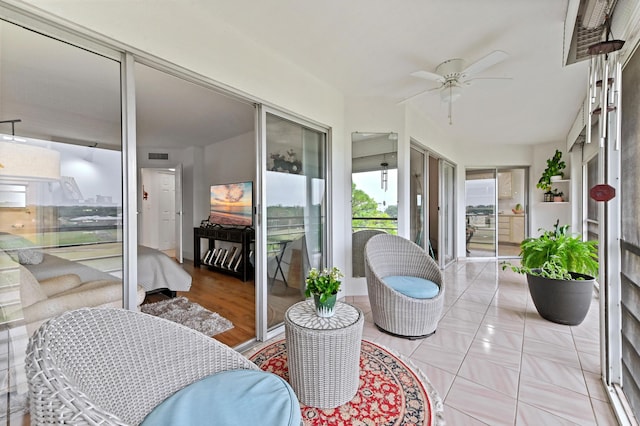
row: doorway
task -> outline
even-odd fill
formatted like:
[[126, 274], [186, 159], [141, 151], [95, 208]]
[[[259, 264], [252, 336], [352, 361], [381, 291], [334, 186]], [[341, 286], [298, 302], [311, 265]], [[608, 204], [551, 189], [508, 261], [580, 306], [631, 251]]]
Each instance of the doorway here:
[[524, 167], [511, 167], [507, 168], [466, 169], [465, 191], [466, 217], [465, 223], [466, 235], [465, 241], [467, 257], [517, 257], [520, 251], [519, 246], [528, 234], [528, 169]]
[[142, 168], [140, 172], [141, 186], [141, 203], [139, 227], [140, 231], [139, 244], [159, 250], [182, 263], [182, 202], [181, 185], [179, 184], [181, 180], [176, 172], [176, 168]]

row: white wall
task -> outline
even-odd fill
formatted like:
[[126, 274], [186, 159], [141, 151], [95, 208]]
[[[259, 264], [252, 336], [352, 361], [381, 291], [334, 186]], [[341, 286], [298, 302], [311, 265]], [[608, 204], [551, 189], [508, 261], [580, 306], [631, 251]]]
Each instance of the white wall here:
[[249, 181], [255, 181], [256, 163], [255, 132], [248, 132], [248, 133], [220, 142], [210, 145], [205, 148], [205, 165], [206, 177], [205, 175], [206, 192], [202, 195], [209, 198], [209, 186], [213, 184], [222, 184]]

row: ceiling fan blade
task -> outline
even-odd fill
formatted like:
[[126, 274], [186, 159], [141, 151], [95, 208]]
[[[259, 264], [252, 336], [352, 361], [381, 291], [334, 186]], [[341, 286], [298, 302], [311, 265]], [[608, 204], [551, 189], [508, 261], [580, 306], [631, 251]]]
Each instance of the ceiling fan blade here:
[[513, 78], [511, 77], [474, 77], [466, 79], [462, 82], [465, 84], [468, 84], [473, 81], [480, 80], [513, 80]]
[[401, 104], [418, 97], [424, 94], [426, 94], [430, 92], [433, 93], [437, 93], [435, 92], [441, 89], [440, 87], [436, 87], [438, 88], [433, 88], [422, 91], [415, 94], [398, 102], [398, 104]]
[[460, 73], [467, 76], [471, 75], [476, 74], [481, 72], [505, 60], [509, 56], [505, 51], [497, 50], [490, 53], [467, 67]]
[[433, 81], [441, 82], [441, 83], [445, 81], [444, 77], [441, 75], [434, 73], [422, 70], [421, 71], [417, 71], [410, 74], [411, 76], [420, 78]]

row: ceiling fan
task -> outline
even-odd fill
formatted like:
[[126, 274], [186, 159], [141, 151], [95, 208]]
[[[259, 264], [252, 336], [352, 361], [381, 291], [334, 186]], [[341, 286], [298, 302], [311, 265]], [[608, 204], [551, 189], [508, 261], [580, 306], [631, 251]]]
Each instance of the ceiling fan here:
[[509, 56], [505, 51], [497, 50], [488, 54], [470, 65], [465, 66], [465, 60], [458, 58], [450, 59], [440, 64], [436, 67], [435, 72], [431, 72], [423, 70], [417, 71], [410, 74], [412, 76], [440, 83], [439, 87], [424, 90], [401, 101], [403, 103], [429, 92], [436, 93], [440, 93], [441, 101], [449, 103], [449, 124], [452, 124], [451, 114], [452, 110], [452, 103], [462, 95], [464, 87], [470, 85], [473, 80], [488, 79], [510, 79], [502, 77], [476, 77], [476, 75], [497, 64], [505, 60]]

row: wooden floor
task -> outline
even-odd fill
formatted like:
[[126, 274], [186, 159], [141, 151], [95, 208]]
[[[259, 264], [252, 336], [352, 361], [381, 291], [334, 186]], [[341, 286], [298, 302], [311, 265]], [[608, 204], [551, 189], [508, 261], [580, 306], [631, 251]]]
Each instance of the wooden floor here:
[[[183, 296], [207, 309], [217, 313], [231, 321], [234, 326], [231, 330], [218, 334], [215, 338], [231, 347], [233, 347], [250, 340], [256, 336], [255, 323], [255, 294], [254, 281], [243, 282], [238, 278], [209, 270], [205, 268], [194, 268], [193, 262], [186, 260], [182, 266], [193, 278], [190, 292], [177, 292], [177, 296]], [[155, 293], [146, 296], [144, 303], [150, 303], [169, 298], [161, 293]]]

